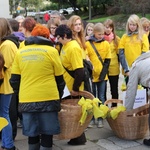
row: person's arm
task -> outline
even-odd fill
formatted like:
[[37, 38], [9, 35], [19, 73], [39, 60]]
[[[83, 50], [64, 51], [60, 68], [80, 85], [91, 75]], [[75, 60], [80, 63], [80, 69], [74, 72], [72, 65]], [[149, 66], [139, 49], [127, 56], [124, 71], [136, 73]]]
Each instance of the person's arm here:
[[71, 89], [78, 92], [79, 90], [79, 88], [83, 80], [84, 76], [84, 69], [83, 68], [79, 68], [75, 70], [74, 74], [74, 78], [73, 89]]
[[128, 65], [126, 60], [125, 57], [124, 53], [124, 49], [119, 49], [119, 60], [123, 69], [125, 73], [128, 73], [129, 71]]
[[133, 109], [134, 104], [137, 90], [138, 85], [139, 81], [139, 77], [138, 76], [140, 71], [138, 69], [136, 65], [135, 67], [130, 70], [129, 81], [127, 85], [127, 88], [125, 100], [125, 106], [127, 110], [129, 110]]
[[61, 76], [55, 76], [56, 84], [57, 82], [57, 86], [59, 93], [59, 98], [60, 96], [60, 100], [63, 95], [63, 91], [65, 86], [65, 82], [63, 76], [64, 75], [59, 75]]
[[10, 80], [10, 85], [12, 86], [13, 90], [15, 93], [19, 93], [20, 82], [21, 76], [16, 74], [12, 74]]

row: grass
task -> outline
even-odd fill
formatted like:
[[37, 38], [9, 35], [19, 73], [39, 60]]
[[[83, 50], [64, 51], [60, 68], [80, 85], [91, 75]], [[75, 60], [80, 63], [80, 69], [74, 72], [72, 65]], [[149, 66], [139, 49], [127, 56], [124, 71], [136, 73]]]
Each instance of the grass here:
[[[116, 29], [116, 33], [119, 37], [123, 37], [122, 36], [125, 32], [125, 25], [127, 21], [128, 17], [129, 19], [130, 14], [126, 15], [122, 14], [117, 14], [119, 15], [108, 16], [104, 15], [106, 16], [97, 16], [90, 20], [85, 20], [88, 22], [96, 23], [100, 22], [102, 23], [107, 19], [112, 19], [114, 22], [116, 26], [115, 25]], [[145, 17], [149, 19], [150, 19], [150, 14], [146, 14]], [[142, 15], [141, 14], [137, 14], [141, 19]], [[88, 16], [86, 16], [86, 17], [84, 16], [85, 17], [81, 19], [88, 18]]]
[[108, 16], [97, 16], [96, 18], [89, 20], [87, 20], [87, 22], [98, 23], [99, 22], [103, 23], [106, 19], [112, 19], [116, 25], [118, 23], [121, 25], [118, 27], [116, 26], [116, 34], [120, 37], [125, 33], [125, 29], [126, 28], [122, 27], [122, 23], [125, 23], [129, 16], [122, 14], [118, 14], [120, 15]]

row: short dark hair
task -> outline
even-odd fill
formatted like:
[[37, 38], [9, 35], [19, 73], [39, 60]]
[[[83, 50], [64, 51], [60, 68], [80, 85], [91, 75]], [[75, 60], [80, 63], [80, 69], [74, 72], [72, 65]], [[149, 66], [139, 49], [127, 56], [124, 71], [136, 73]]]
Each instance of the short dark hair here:
[[13, 31], [16, 32], [18, 32], [19, 28], [19, 22], [14, 19], [8, 19], [9, 22]]
[[62, 38], [64, 38], [65, 34], [67, 39], [72, 39], [72, 31], [71, 30], [67, 25], [63, 24], [61, 25], [59, 25], [56, 30], [55, 32], [55, 36], [59, 36], [58, 35]]

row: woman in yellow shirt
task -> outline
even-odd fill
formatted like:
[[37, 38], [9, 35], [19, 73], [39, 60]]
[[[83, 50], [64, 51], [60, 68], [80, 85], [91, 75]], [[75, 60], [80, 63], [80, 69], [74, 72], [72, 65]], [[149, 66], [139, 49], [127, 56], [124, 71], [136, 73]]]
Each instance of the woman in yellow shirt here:
[[141, 26], [140, 19], [137, 15], [133, 14], [128, 18], [126, 26], [126, 33], [121, 37], [118, 49], [119, 49], [119, 59], [122, 66], [123, 72], [123, 73], [126, 77], [127, 75], [126, 82], [128, 82], [128, 78], [129, 72], [133, 62], [143, 53], [147, 52], [149, 49], [149, 43], [147, 35], [143, 33], [142, 27]]
[[25, 46], [17, 52], [13, 65], [12, 69], [11, 84], [15, 92], [19, 92], [19, 107], [23, 117], [23, 134], [28, 136], [29, 149], [33, 149], [37, 150], [42, 149], [46, 149], [51, 150], [53, 143], [53, 134], [60, 134], [60, 129], [58, 117], [58, 113], [60, 110], [60, 99], [62, 95], [64, 86], [63, 73], [63, 68], [58, 52], [55, 48], [51, 46], [51, 42], [49, 40], [49, 32], [48, 28], [42, 25], [38, 24], [33, 28], [31, 34], [32, 36], [25, 40]]
[[120, 65], [118, 57], [118, 47], [120, 39], [115, 33], [114, 24], [112, 20], [110, 19], [108, 19], [104, 21], [105, 30], [105, 34], [104, 36], [105, 40], [109, 42], [111, 51], [111, 59], [108, 72], [108, 77], [110, 85], [111, 95], [112, 95], [112, 99], [118, 99], [118, 86], [120, 70]]
[[[1, 82], [0, 89], [0, 117], [4, 117], [8, 121], [8, 125], [2, 130], [2, 148], [13, 150], [15, 150], [16, 149], [14, 145], [12, 133], [12, 126], [10, 122], [9, 114], [9, 110], [11, 99], [13, 92], [13, 90], [9, 82], [9, 80], [11, 76], [12, 62], [13, 64], [14, 58], [15, 56], [19, 46], [18, 38], [11, 34], [12, 32], [11, 26], [5, 18], [0, 18], [0, 51], [4, 58], [5, 63], [4, 64], [3, 69], [0, 73], [1, 80], [3, 77], [3, 82]], [[2, 60], [1, 61], [2, 63]]]

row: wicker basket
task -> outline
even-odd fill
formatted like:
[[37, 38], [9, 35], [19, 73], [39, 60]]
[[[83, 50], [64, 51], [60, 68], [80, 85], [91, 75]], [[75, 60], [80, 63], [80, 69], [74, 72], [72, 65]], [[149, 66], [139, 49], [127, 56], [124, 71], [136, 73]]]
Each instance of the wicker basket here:
[[[148, 121], [149, 111], [149, 104], [147, 104], [145, 105], [140, 107], [129, 111], [121, 112], [118, 117], [114, 120], [111, 118], [107, 118], [107, 120], [111, 128], [118, 137], [124, 139], [131, 140], [135, 140], [144, 138], [144, 137], [149, 129]], [[109, 103], [113, 102], [113, 100], [109, 100]], [[120, 103], [120, 101], [116, 101], [116, 103]], [[108, 104], [108, 101], [105, 102]]]
[[[82, 126], [79, 122], [80, 119], [82, 115], [82, 108], [78, 104], [79, 99], [65, 99], [67, 100], [63, 100], [61, 104], [61, 111], [59, 113], [59, 117], [61, 133], [57, 135], [54, 136], [55, 139], [60, 139], [58, 140], [66, 139], [70, 139], [75, 138], [81, 135], [87, 127], [91, 120], [93, 116], [93, 114], [88, 115], [84, 124]], [[85, 91], [81, 91], [79, 95], [92, 100], [95, 97], [90, 93]]]

